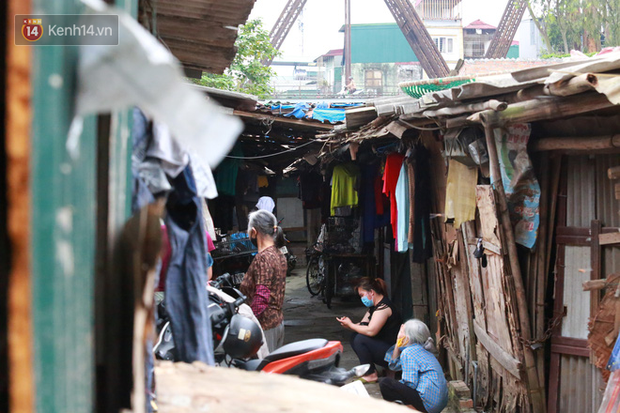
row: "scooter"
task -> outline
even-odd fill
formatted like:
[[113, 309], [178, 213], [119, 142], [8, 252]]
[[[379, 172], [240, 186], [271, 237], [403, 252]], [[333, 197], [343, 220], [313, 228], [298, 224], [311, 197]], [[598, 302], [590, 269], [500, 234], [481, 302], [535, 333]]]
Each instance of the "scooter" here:
[[[210, 287], [220, 290], [220, 294], [209, 293], [211, 303], [209, 307], [212, 326], [216, 363], [251, 371], [261, 371], [267, 373], [296, 375], [302, 378], [334, 385], [341, 386], [350, 378], [364, 376], [370, 365], [361, 365], [349, 370], [338, 367], [343, 350], [342, 344], [338, 341], [330, 341], [323, 339], [310, 339], [288, 344], [260, 358], [254, 358], [264, 346], [264, 336], [259, 324], [250, 318], [238, 313], [246, 298], [233, 284], [229, 274], [224, 274], [216, 279]], [[175, 355], [168, 346], [160, 346], [167, 341], [159, 339], [154, 351], [158, 358], [163, 358], [168, 354]], [[162, 330], [158, 336], [172, 340], [172, 335]], [[170, 327], [169, 322], [164, 325], [169, 331]], [[231, 297], [227, 292], [233, 293], [237, 298]], [[224, 299], [224, 294], [229, 297]]]

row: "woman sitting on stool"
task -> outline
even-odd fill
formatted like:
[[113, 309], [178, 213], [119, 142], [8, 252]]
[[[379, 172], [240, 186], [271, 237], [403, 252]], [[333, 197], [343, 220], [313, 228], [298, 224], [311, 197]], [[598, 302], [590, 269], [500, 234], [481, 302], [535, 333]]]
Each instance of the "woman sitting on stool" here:
[[366, 374], [361, 380], [368, 383], [377, 382], [378, 376], [375, 367], [376, 363], [387, 369], [387, 364], [384, 359], [385, 353], [396, 341], [398, 330], [402, 320], [387, 296], [385, 282], [381, 279], [362, 278], [355, 290], [368, 310], [360, 323], [354, 323], [347, 317], [336, 318], [343, 327], [352, 330], [351, 345], [358, 357], [361, 364], [370, 364], [370, 368]]
[[397, 343], [392, 351], [388, 351], [385, 357], [390, 369], [396, 371], [402, 370], [402, 377], [400, 381], [390, 378], [383, 378], [380, 382], [380, 388], [383, 398], [388, 401], [400, 401], [406, 405], [425, 413], [439, 413], [446, 407], [448, 400], [448, 389], [444, 374], [440, 365], [434, 354], [435, 347], [428, 328], [421, 320], [413, 319], [403, 324], [399, 332]]

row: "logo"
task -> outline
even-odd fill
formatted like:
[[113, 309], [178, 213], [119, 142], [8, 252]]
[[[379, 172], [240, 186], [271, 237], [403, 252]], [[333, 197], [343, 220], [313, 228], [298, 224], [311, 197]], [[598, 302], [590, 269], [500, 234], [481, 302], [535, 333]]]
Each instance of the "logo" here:
[[42, 37], [43, 33], [42, 19], [23, 19], [23, 22], [21, 31], [22, 35], [26, 40], [30, 42], [34, 42], [38, 40]]
[[251, 332], [250, 330], [246, 330], [245, 337], [244, 336], [244, 341], [247, 342], [250, 340], [251, 336]]

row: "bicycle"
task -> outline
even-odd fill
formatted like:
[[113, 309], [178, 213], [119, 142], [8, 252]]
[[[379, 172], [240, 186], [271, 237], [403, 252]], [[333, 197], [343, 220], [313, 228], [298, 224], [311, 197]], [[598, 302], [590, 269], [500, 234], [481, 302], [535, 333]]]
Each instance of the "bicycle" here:
[[306, 250], [307, 261], [306, 282], [308, 290], [312, 296], [316, 296], [325, 291], [326, 269], [325, 261], [323, 257], [322, 246], [319, 242]]

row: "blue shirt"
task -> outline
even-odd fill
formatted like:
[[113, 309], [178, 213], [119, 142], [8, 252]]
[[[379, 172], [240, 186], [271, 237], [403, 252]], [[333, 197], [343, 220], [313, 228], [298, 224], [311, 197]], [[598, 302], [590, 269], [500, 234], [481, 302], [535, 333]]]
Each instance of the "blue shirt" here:
[[409, 248], [408, 238], [409, 232], [409, 215], [410, 210], [409, 199], [409, 186], [408, 167], [406, 161], [402, 163], [402, 164], [395, 191], [396, 202], [397, 206], [397, 221], [396, 248], [397, 252], [406, 252]]
[[439, 413], [445, 408], [448, 402], [448, 392], [447, 383], [441, 367], [436, 357], [431, 353], [418, 344], [413, 344], [402, 349], [400, 357], [396, 359], [392, 358], [393, 351], [393, 347], [386, 353], [385, 360], [388, 362], [390, 370], [398, 371], [402, 369], [402, 383], [416, 390], [419, 394], [428, 413]]

